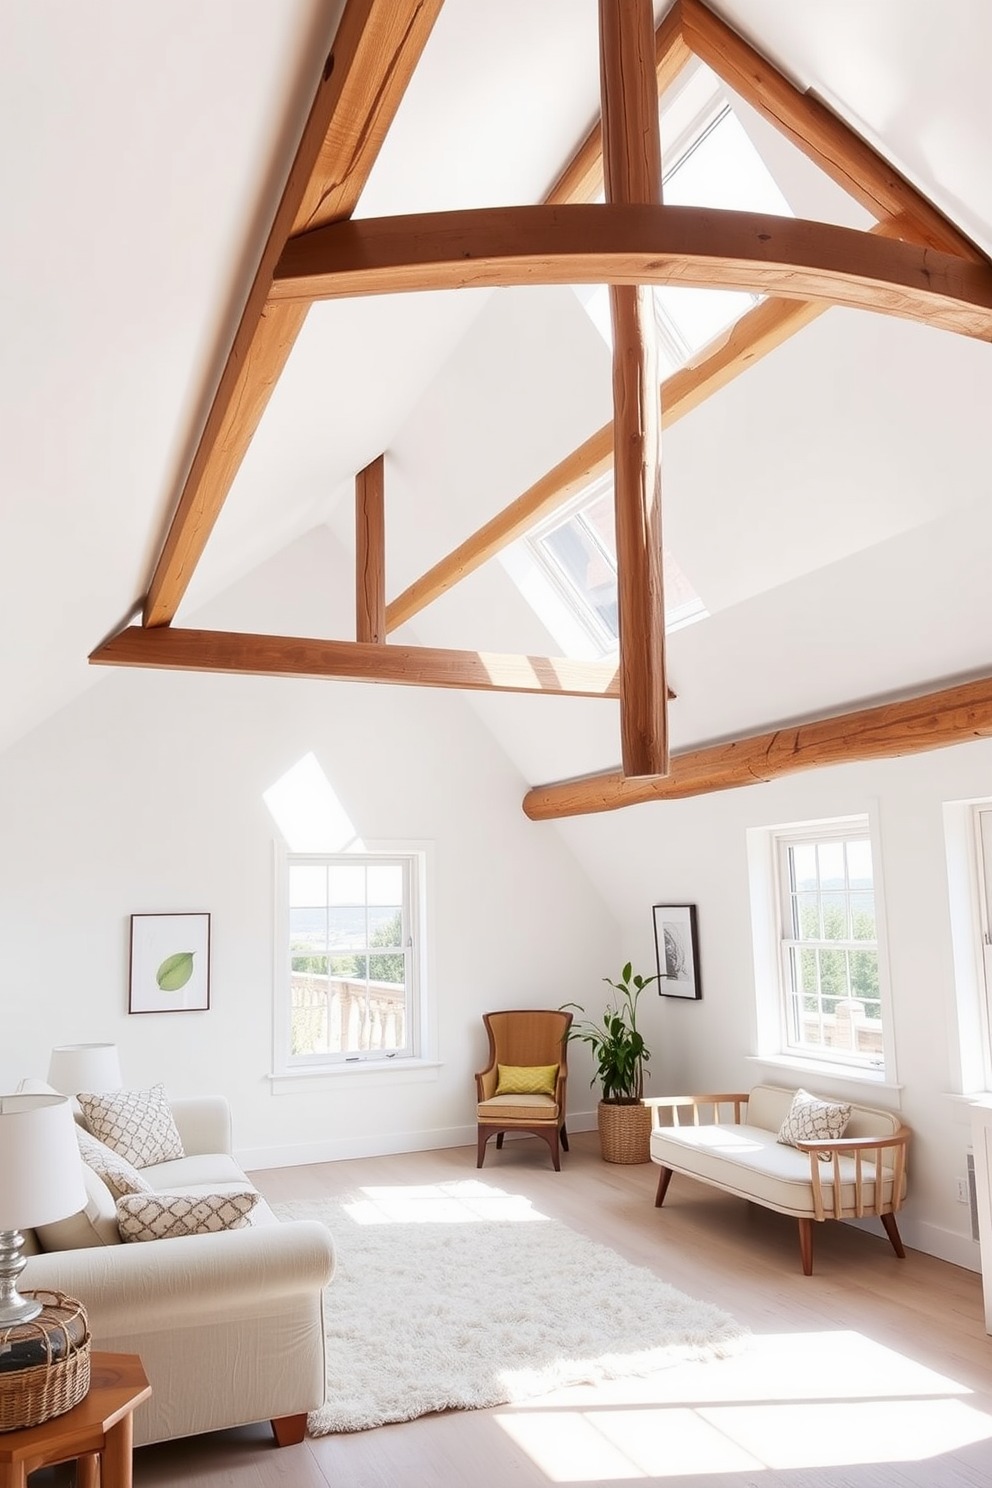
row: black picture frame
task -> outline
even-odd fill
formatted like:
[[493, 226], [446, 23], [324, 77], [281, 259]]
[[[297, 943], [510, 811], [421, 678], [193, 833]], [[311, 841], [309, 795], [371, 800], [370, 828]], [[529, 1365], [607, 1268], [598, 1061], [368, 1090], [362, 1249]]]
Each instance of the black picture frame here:
[[653, 906], [654, 931], [658, 972], [658, 987], [659, 995], [692, 1000], [702, 999], [698, 937], [697, 910], [695, 904], [663, 904]]

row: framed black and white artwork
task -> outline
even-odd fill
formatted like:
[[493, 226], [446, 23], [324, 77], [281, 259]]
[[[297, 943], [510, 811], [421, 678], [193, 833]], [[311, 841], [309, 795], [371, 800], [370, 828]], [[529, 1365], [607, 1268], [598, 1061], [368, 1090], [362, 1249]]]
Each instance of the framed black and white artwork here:
[[659, 994], [689, 999], [701, 999], [696, 905], [692, 904], [653, 906], [654, 929], [659, 981]]

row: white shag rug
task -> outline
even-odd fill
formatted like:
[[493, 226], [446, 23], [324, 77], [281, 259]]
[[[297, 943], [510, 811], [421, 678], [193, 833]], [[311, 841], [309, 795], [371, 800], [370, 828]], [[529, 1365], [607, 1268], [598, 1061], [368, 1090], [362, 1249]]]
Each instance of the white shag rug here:
[[271, 1205], [281, 1219], [319, 1219], [332, 1231], [337, 1251], [337, 1273], [326, 1294], [327, 1403], [308, 1418], [310, 1435], [362, 1430], [447, 1409], [477, 1409], [534, 1397], [568, 1385], [647, 1374], [687, 1359], [709, 1360], [740, 1351], [750, 1334], [722, 1309], [691, 1298], [607, 1248], [543, 1216], [528, 1203], [477, 1179], [415, 1188], [365, 1190], [351, 1203], [300, 1200]]

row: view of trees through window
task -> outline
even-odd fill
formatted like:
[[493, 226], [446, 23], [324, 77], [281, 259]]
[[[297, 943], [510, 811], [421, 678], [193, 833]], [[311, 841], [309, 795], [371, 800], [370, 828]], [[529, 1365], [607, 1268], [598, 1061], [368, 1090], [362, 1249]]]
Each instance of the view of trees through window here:
[[291, 1001], [291, 1051], [294, 1058], [338, 1056], [346, 1058], [378, 1053], [391, 1054], [405, 1049], [409, 1035], [408, 995], [410, 945], [404, 929], [408, 906], [409, 866], [403, 861], [345, 858], [289, 862], [289, 945]]
[[783, 946], [786, 974], [786, 1020], [788, 1045], [798, 1049], [829, 1049], [843, 1052], [858, 1061], [879, 1065], [883, 1056], [874, 878], [870, 840], [866, 834], [781, 841], [783, 898]]

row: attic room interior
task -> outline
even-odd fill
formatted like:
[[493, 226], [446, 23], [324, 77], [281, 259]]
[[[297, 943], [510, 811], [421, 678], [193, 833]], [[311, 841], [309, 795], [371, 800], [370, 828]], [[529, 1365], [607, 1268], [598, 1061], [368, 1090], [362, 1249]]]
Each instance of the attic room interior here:
[[[496, 1213], [508, 1232], [566, 1228], [740, 1323], [748, 1341], [647, 1374], [574, 1380], [524, 1401], [389, 1417], [377, 1429], [268, 1427], [313, 1408], [290, 1402], [257, 1411], [142, 1432], [142, 1412], [172, 1407], [152, 1342], [152, 1400], [135, 1411], [134, 1483], [562, 1483], [979, 1485], [992, 1466], [992, 615], [992, 487], [986, 434], [992, 395], [991, 13], [977, 0], [874, 0], [807, 7], [774, 0], [172, 0], [8, 0], [0, 9], [7, 308], [4, 342], [3, 697], [0, 719], [0, 973], [8, 1010], [0, 1091], [47, 1078], [53, 1046], [115, 1044], [125, 1087], [181, 1103], [222, 1096], [234, 1127], [229, 1170], [295, 1223], [332, 1201], [375, 1212], [374, 1229], [419, 1231], [433, 1199], [464, 1232]], [[487, 1012], [573, 1008], [598, 1021], [625, 964], [652, 980], [638, 1002], [647, 1098], [773, 1086], [885, 1112], [910, 1133], [900, 1260], [875, 1216], [817, 1225], [813, 1274], [803, 1275], [793, 1219], [677, 1172], [662, 1209], [657, 1163], [600, 1156], [596, 1060], [580, 1039], [568, 1042], [567, 1146], [554, 1173], [544, 1141], [519, 1137], [475, 1155]], [[662, 930], [692, 924], [691, 983], [669, 988]], [[120, 1246], [133, 1274], [202, 1237]], [[345, 1306], [352, 1251], [332, 1226], [339, 1261], [325, 1307]], [[42, 1244], [25, 1276], [76, 1277]], [[187, 953], [190, 981], [171, 988], [164, 951]], [[79, 1296], [107, 1259], [85, 1249]], [[479, 1304], [510, 1272], [476, 1272]], [[65, 1465], [41, 1468], [33, 1483], [72, 1481]]]

